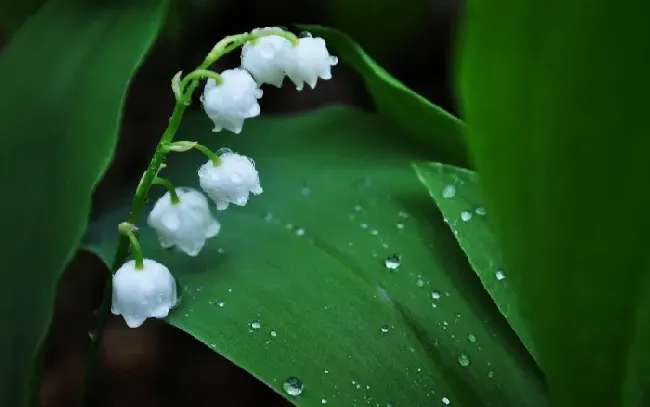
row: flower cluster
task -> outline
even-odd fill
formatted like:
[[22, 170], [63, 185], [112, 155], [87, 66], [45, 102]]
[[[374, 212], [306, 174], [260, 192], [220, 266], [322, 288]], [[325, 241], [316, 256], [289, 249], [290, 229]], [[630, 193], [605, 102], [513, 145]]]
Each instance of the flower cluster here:
[[[179, 104], [186, 104], [194, 88], [190, 85], [189, 95], [185, 94], [186, 82], [198, 77], [208, 77], [200, 100], [204, 110], [213, 123], [213, 133], [225, 129], [237, 134], [241, 132], [245, 120], [260, 115], [259, 99], [264, 95], [260, 87], [265, 84], [280, 87], [287, 76], [300, 92], [306, 83], [314, 89], [319, 79], [327, 80], [331, 78], [331, 68], [338, 63], [337, 58], [329, 54], [324, 39], [305, 35], [299, 38], [279, 28], [259, 28], [248, 33], [226, 38], [215, 46], [202, 66], [182, 80], [179, 73], [172, 81], [172, 88]], [[198, 256], [207, 240], [218, 235], [222, 227], [209, 207], [212, 200], [217, 211], [223, 211], [232, 205], [245, 206], [251, 194], [256, 195], [263, 193], [258, 172], [253, 161], [246, 156], [224, 149], [214, 152], [206, 147], [190, 141], [172, 142], [163, 138], [157, 153], [180, 152], [196, 149], [207, 156], [209, 160], [198, 169], [198, 182], [203, 192], [193, 188], [176, 187], [168, 180], [157, 176], [162, 166], [154, 168], [156, 176], [145, 186], [146, 173], [141, 186], [145, 194], [151, 183], [164, 184], [168, 190], [155, 204], [148, 217], [147, 223], [157, 234], [161, 247], [168, 249], [174, 248], [190, 256]], [[168, 268], [160, 263], [143, 257], [133, 225], [124, 222], [120, 227], [120, 232], [129, 239], [135, 259], [124, 263], [113, 276], [112, 313], [123, 317], [129, 327], [139, 327], [148, 318], [165, 318], [178, 302], [176, 283]], [[217, 74], [203, 69], [231, 50], [233, 45], [241, 45], [241, 66]]]

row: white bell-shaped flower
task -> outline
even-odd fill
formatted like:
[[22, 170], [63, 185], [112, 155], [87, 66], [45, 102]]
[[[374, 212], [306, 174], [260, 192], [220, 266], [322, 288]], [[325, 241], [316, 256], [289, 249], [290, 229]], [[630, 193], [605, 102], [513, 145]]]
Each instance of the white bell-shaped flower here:
[[[287, 49], [291, 47], [291, 42], [287, 39], [278, 35], [266, 35], [255, 40], [247, 42], [242, 48], [241, 59], [241, 66], [249, 72], [260, 85], [266, 83], [277, 87], [281, 87], [285, 76], [284, 62]], [[263, 28], [252, 30], [252, 34], [263, 33], [266, 31], [279, 30], [279, 28]]]
[[249, 193], [256, 195], [260, 194], [264, 191], [260, 185], [259, 174], [252, 160], [245, 156], [227, 150], [219, 155], [221, 162], [219, 166], [215, 166], [211, 160], [201, 166], [198, 173], [200, 185], [204, 191], [215, 203], [218, 210], [224, 210], [228, 207], [230, 203], [240, 206], [244, 206], [248, 203]]
[[338, 58], [329, 54], [324, 38], [303, 37], [299, 39], [299, 44], [286, 49], [284, 58], [282, 62], [284, 66], [286, 74], [295, 85], [298, 91], [302, 90], [305, 82], [313, 89], [316, 85], [318, 79], [328, 80], [332, 78], [331, 67], [338, 63]]
[[217, 84], [215, 79], [208, 79], [204, 89], [201, 99], [205, 112], [214, 124], [213, 133], [226, 129], [236, 134], [241, 132], [245, 119], [256, 117], [260, 114], [260, 106], [258, 102], [263, 93], [249, 72], [241, 68], [236, 68], [221, 72], [222, 84]]
[[113, 286], [111, 312], [116, 315], [122, 315], [127, 325], [131, 328], [136, 328], [142, 325], [147, 318], [164, 318], [168, 316], [169, 312], [177, 303], [177, 291], [176, 282], [167, 267], [153, 260], [144, 259], [143, 270], [136, 269], [135, 260], [128, 261], [119, 268], [111, 280]]
[[175, 246], [180, 250], [190, 256], [197, 256], [205, 244], [206, 239], [216, 236], [220, 230], [220, 224], [210, 211], [209, 201], [199, 190], [181, 187], [175, 189], [179, 202], [173, 204], [170, 191], [158, 199], [148, 217], [148, 225], [156, 231], [162, 248], [169, 248]]

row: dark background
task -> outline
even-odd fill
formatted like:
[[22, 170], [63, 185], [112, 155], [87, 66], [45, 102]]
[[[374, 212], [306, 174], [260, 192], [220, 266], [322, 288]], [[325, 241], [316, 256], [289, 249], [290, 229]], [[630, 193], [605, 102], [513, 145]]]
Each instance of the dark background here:
[[[110, 169], [95, 191], [94, 211], [111, 206], [129, 183], [141, 175], [166, 124], [173, 105], [173, 98], [169, 86], [171, 77], [179, 70], [188, 72], [199, 63], [215, 43], [224, 36], [266, 26], [287, 26], [297, 23], [337, 26], [336, 20], [328, 11], [328, 0], [227, 0], [215, 7], [206, 0], [206, 6], [176, 14], [182, 16], [170, 21], [133, 81], [127, 100], [118, 149]], [[288, 402], [251, 376], [186, 334], [159, 321], [149, 319], [140, 329], [128, 329], [121, 318], [110, 315], [102, 345], [97, 385], [91, 389], [91, 405], [99, 407], [169, 407], [290, 406]], [[98, 259], [87, 253], [78, 253], [62, 278], [46, 350], [44, 375], [39, 397], [42, 406], [63, 407], [78, 406], [84, 372], [86, 350], [91, 343], [95, 309], [99, 306], [108, 271]], [[414, 22], [408, 38], [400, 39], [398, 47], [369, 47], [369, 52], [385, 68], [409, 87], [451, 112], [455, 112], [451, 89], [452, 48], [460, 0], [432, 0], [426, 14]], [[341, 62], [334, 68], [332, 81], [320, 81], [316, 89], [297, 92], [290, 84], [281, 89], [266, 86], [261, 103], [263, 114], [293, 114], [328, 104], [346, 104], [372, 110], [372, 103], [359, 77]], [[213, 68], [219, 70], [237, 66], [237, 53]], [[395, 29], [389, 25], [384, 30]]]

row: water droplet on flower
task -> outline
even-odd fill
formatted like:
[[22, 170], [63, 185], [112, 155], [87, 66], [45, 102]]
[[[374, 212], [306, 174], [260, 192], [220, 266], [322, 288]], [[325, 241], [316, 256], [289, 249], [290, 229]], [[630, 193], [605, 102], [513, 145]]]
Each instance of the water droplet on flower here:
[[442, 399], [442, 403], [446, 405], [450, 405], [451, 403], [451, 402], [447, 397], [443, 397]]
[[443, 188], [442, 195], [443, 198], [449, 199], [454, 197], [456, 193], [456, 189], [454, 185], [452, 184], [448, 184]]
[[288, 377], [283, 383], [283, 389], [287, 394], [292, 396], [296, 396], [300, 395], [303, 391], [304, 387], [302, 381], [295, 377]]
[[391, 328], [387, 325], [385, 325], [381, 327], [380, 330], [383, 333], [387, 333], [390, 329]]
[[258, 329], [262, 326], [261, 325], [260, 321], [256, 321], [258, 320], [251, 322], [250, 326], [254, 329]]
[[233, 153], [232, 150], [231, 150], [227, 148], [219, 148], [221, 149], [217, 150], [216, 155], [220, 156], [226, 154], [231, 154]]
[[486, 215], [486, 211], [485, 208], [481, 207], [479, 207], [475, 209], [475, 212], [477, 215], [484, 216]]
[[298, 236], [302, 236], [305, 235], [305, 229], [303, 228], [298, 228], [295, 230], [295, 234]]
[[472, 213], [468, 211], [464, 211], [462, 212], [461, 213], [461, 217], [462, 221], [466, 222], [470, 220], [472, 217]]
[[460, 354], [457, 359], [461, 367], [467, 367], [470, 365], [470, 361], [469, 357], [465, 354]]
[[394, 254], [390, 256], [385, 260], [385, 267], [391, 270], [395, 270], [399, 268], [401, 264], [401, 258], [398, 254]]
[[434, 299], [439, 299], [441, 298], [441, 294], [440, 291], [436, 290], [435, 290], [431, 293], [431, 297]]
[[471, 334], [469, 334], [468, 337], [468, 341], [472, 343], [475, 343], [477, 339], [476, 339], [475, 335]]
[[255, 161], [251, 158], [250, 157], [246, 157], [252, 165], [254, 168], [256, 165]]
[[506, 277], [503, 271], [501, 270], [497, 270], [495, 274], [496, 279], [499, 281], [500, 281], [506, 278]]
[[302, 38], [312, 38], [312, 34], [310, 32], [306, 31], [303, 31], [299, 33], [299, 37]]
[[270, 330], [270, 334], [272, 337], [276, 337], [277, 336], [277, 332], [273, 330], [271, 332]]

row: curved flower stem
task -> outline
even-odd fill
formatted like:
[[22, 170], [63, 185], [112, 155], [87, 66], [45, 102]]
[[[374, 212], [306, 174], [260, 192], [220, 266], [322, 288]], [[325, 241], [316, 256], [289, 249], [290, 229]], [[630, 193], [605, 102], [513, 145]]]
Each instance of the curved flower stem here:
[[[97, 312], [97, 329], [95, 340], [91, 343], [86, 360], [85, 376], [81, 402], [82, 407], [89, 405], [89, 392], [95, 379], [95, 374], [99, 350], [103, 339], [103, 332], [110, 310], [112, 287], [112, 279], [110, 278], [124, 262], [128, 256], [130, 243], [128, 237], [120, 235], [115, 254], [106, 283], [101, 305]], [[141, 181], [136, 190], [131, 206], [131, 211], [127, 222], [133, 224], [137, 222], [144, 207], [149, 190], [163, 163], [165, 157], [168, 152], [167, 147], [172, 141], [179, 127], [187, 105], [181, 101], [177, 101], [174, 108], [167, 128], [163, 134], [157, 146], [153, 157]], [[188, 86], [186, 94], [191, 96], [199, 84], [199, 80], [193, 80]], [[210, 64], [207, 60], [196, 69], [206, 69]]]
[[217, 154], [207, 147], [203, 145], [196, 143], [196, 144], [193, 148], [201, 152], [213, 162], [214, 166], [220, 166], [221, 164], [221, 160]]
[[118, 229], [121, 235], [125, 236], [128, 238], [135, 262], [135, 266], [136, 270], [144, 270], [144, 257], [137, 237], [135, 231], [138, 229], [133, 225], [125, 222], [119, 225]]
[[163, 185], [167, 189], [170, 194], [171, 199], [171, 203], [174, 205], [178, 204], [180, 201], [180, 199], [172, 182], [169, 180], [165, 178], [159, 177], [155, 177], [153, 181], [154, 186], [155, 185]]

